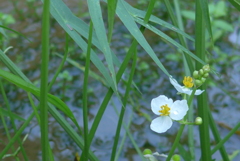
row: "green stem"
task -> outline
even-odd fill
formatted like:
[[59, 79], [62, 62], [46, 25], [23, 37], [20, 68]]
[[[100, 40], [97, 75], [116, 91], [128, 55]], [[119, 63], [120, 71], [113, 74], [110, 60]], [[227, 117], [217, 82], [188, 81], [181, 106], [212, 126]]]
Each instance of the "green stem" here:
[[137, 55], [137, 51], [135, 49], [133, 57], [133, 63], [131, 69], [130, 76], [128, 80], [126, 91], [123, 99], [123, 106], [122, 106], [118, 122], [117, 128], [116, 130], [114, 142], [111, 155], [111, 159], [109, 160], [114, 161], [116, 154], [117, 147], [120, 133], [122, 125], [123, 119], [125, 113], [127, 101], [129, 96], [129, 93], [131, 89], [132, 80], [133, 80], [134, 73], [136, 66]]
[[[111, 155], [111, 161], [114, 161], [116, 153], [119, 137], [121, 129], [123, 119], [125, 112], [127, 102], [129, 95], [130, 89], [131, 91], [131, 86], [133, 78], [136, 65], [137, 56], [137, 52], [135, 48], [133, 58], [133, 64], [132, 64], [130, 76], [128, 81], [126, 90], [125, 95], [123, 101], [124, 99], [123, 105], [121, 110], [117, 127], [115, 135], [114, 143]], [[154, 7], [156, 0], [151, 0], [149, 4], [147, 12], [144, 18], [144, 22], [147, 23], [150, 17]], [[140, 30], [143, 32], [145, 28], [141, 26]]]
[[53, 77], [51, 82], [50, 83], [48, 87], [48, 92], [49, 92], [52, 86], [55, 82], [56, 79], [64, 65], [65, 62], [67, 58], [68, 52], [68, 48], [69, 36], [66, 32], [65, 41], [66, 41], [65, 48], [65, 52], [61, 62], [58, 68]]
[[[171, 2], [168, 0], [164, 0], [165, 5], [170, 16], [172, 22], [174, 26], [179, 27], [179, 25], [176, 19], [176, 17], [173, 11], [171, 6]], [[184, 62], [187, 62], [187, 64], [184, 64], [184, 68], [187, 69], [191, 70], [190, 71], [190, 73], [192, 73], [194, 69], [193, 63], [191, 57], [187, 54], [183, 54], [183, 58]], [[188, 48], [185, 41], [184, 42], [184, 38], [181, 34], [177, 34], [177, 35], [182, 46], [185, 46], [183, 47]], [[186, 67], [187, 65], [188, 67], [188, 68]]]
[[47, 103], [48, 83], [48, 69], [49, 49], [49, 22], [50, 12], [49, 14], [50, 8], [50, 0], [44, 0], [43, 12], [42, 27], [42, 51], [41, 55], [42, 59], [41, 68], [41, 75], [40, 94], [40, 115], [41, 125], [40, 123], [41, 131], [41, 140], [42, 156], [42, 160], [45, 161], [49, 161], [49, 151], [48, 147], [49, 143], [48, 136], [48, 108]]
[[[198, 116], [202, 118], [203, 122], [199, 127], [200, 137], [201, 153], [201, 159], [204, 161], [210, 161], [211, 159], [210, 138], [209, 131], [208, 108], [207, 100], [206, 91], [197, 97]], [[203, 16], [204, 12], [203, 14], [200, 3], [201, 0], [196, 0], [196, 4], [195, 27], [196, 34], [195, 32], [196, 39], [195, 42], [196, 54], [200, 59], [205, 60], [205, 24]], [[198, 62], [196, 62], [196, 69], [198, 70], [202, 68], [202, 64]], [[206, 85], [204, 84], [199, 88], [202, 90], [206, 90]]]
[[[8, 111], [9, 113], [10, 120], [14, 130], [14, 132], [17, 132], [17, 126], [16, 128], [14, 117], [13, 118], [12, 113], [10, 107], [9, 102], [7, 98], [7, 96], [4, 89], [2, 84], [2, 80], [0, 78], [0, 87], [2, 95]], [[21, 141], [19, 137], [17, 140], [20, 147], [20, 149], [24, 158], [24, 160], [28, 161], [26, 160], [28, 160], [27, 155], [24, 149]], [[6, 127], [4, 126], [5, 130], [6, 128], [6, 132], [9, 140], [11, 139], [10, 135]], [[3, 117], [2, 119], [3, 123], [5, 125], [5, 121]]]
[[240, 122], [227, 134], [228, 135], [224, 137], [226, 138], [224, 138], [211, 150], [211, 154], [214, 154], [220, 147], [221, 149], [221, 145], [222, 147], [226, 141], [238, 130], [239, 127], [240, 129]]
[[[166, 160], [166, 161], [170, 161], [171, 158], [174, 153], [174, 152], [177, 147], [179, 143], [179, 141], [180, 139], [185, 126], [185, 124], [182, 124], [179, 129], [177, 135], [175, 139], [172, 147], [170, 151]], [[196, 93], [196, 88], [194, 88], [188, 100], [188, 105], [189, 107], [192, 103], [192, 101], [194, 97], [195, 91]], [[188, 115], [188, 112], [187, 114], [184, 118], [185, 121]]]
[[83, 92], [83, 114], [84, 132], [84, 148], [85, 154], [84, 152], [80, 160], [87, 161], [88, 159], [88, 152], [89, 148], [88, 137], [88, 109], [87, 104], [88, 96], [87, 98], [88, 90], [87, 91], [88, 84], [88, 80], [90, 64], [90, 60], [91, 50], [92, 43], [93, 25], [91, 20], [90, 23], [89, 32], [88, 43], [87, 52], [86, 61], [86, 65], [84, 75]]
[[17, 139], [18, 137], [19, 139], [19, 137], [23, 131], [29, 124], [30, 122], [33, 118], [35, 114], [34, 115], [34, 111], [24, 123], [21, 127], [12, 138], [5, 148], [1, 151], [0, 155], [0, 159], [2, 159], [2, 158], [6, 152], [10, 149]]

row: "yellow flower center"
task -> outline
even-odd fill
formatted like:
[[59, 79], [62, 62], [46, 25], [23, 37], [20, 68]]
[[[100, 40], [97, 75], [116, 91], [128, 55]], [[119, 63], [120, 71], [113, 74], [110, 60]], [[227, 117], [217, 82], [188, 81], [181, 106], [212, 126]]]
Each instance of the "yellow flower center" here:
[[170, 110], [170, 106], [169, 108], [167, 104], [165, 105], [163, 105], [159, 108], [163, 109], [158, 111], [161, 113], [160, 116], [167, 116], [171, 113], [169, 112]]
[[185, 75], [183, 82], [184, 86], [188, 88], [194, 87], [193, 86], [193, 81], [192, 77], [188, 76], [187, 78]]

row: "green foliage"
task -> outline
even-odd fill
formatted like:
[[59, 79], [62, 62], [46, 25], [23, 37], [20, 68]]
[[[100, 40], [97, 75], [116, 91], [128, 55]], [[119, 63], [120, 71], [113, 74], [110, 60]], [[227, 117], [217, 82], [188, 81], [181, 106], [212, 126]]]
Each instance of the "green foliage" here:
[[[154, 151], [163, 150], [158, 147], [159, 143], [154, 145], [150, 142], [151, 138], [139, 139], [135, 135], [155, 136], [149, 132], [149, 123], [152, 119], [150, 114], [149, 99], [155, 93], [165, 93], [173, 95], [167, 84], [170, 76], [180, 74], [189, 75], [193, 72], [195, 86], [190, 96], [184, 95], [183, 99], [187, 100], [189, 111], [174, 134], [169, 133], [157, 137], [174, 138], [174, 140], [167, 140], [165, 154], [149, 153], [147, 160], [157, 160], [157, 157], [165, 157], [169, 160], [195, 160], [195, 139], [199, 139], [201, 150], [202, 160], [213, 160], [212, 156], [218, 149], [224, 161], [231, 160], [239, 154], [239, 150], [234, 151], [232, 155], [227, 154], [224, 145], [239, 128], [240, 122], [222, 139], [212, 115], [207, 94], [208, 82], [215, 82], [207, 80], [212, 73], [210, 69], [217, 67], [217, 63], [223, 63], [222, 68], [229, 65], [234, 61], [239, 60], [239, 56], [225, 52], [217, 43], [222, 41], [225, 35], [233, 31], [232, 23], [228, 18], [230, 11], [225, 1], [210, 2], [203, 0], [191, 3], [175, 0], [173, 4], [166, 0], [162, 2], [154, 0], [147, 1], [143, 0], [130, 4], [123, 0], [106, 1], [92, 0], [77, 3], [88, 7], [88, 12], [75, 14], [62, 0], [43, 1], [43, 18], [39, 19], [36, 4], [39, 1], [27, 0], [28, 7], [34, 9], [34, 13], [28, 17], [18, 6], [19, 2], [12, 2], [15, 11], [20, 19], [28, 20], [29, 17], [35, 17], [38, 23], [42, 22], [41, 32], [33, 30], [42, 34], [42, 39], [38, 41], [28, 35], [33, 42], [41, 42], [31, 50], [31, 44], [26, 44], [25, 40], [17, 45], [29, 45], [29, 50], [20, 54], [13, 50], [9, 51], [7, 37], [11, 38], [15, 35], [24, 35], [8, 27], [16, 21], [11, 15], [0, 13], [1, 23], [1, 47], [4, 51], [0, 50], [0, 60], [5, 66], [0, 71], [0, 78], [6, 80], [1, 88], [4, 98], [1, 106], [0, 115], [4, 129], [8, 136], [5, 146], [0, 153], [0, 160], [6, 157], [15, 157], [16, 161], [20, 152], [25, 160], [29, 160], [23, 144], [27, 138], [21, 139], [22, 132], [36, 119], [41, 131], [42, 161], [54, 160], [54, 155], [49, 142], [49, 114], [61, 127], [64, 131], [73, 141], [81, 154], [81, 160], [100, 160], [92, 146], [101, 123], [105, 118], [110, 101], [115, 108], [117, 117], [112, 118], [116, 123], [114, 139], [111, 143], [111, 150], [110, 160], [118, 160], [120, 155], [125, 152], [129, 154], [126, 149], [130, 147], [136, 152], [143, 161], [145, 157], [141, 149], [149, 145]], [[28, 96], [28, 101], [32, 108], [30, 115], [26, 118], [19, 114], [12, 111], [5, 92], [8, 84], [14, 84], [23, 93]], [[25, 68], [28, 64], [18, 67], [18, 61], [27, 61], [29, 52], [41, 54], [34, 63], [42, 69], [33, 69], [29, 72]], [[12, 125], [16, 121], [20, 121], [23, 126], [14, 128], [14, 135], [10, 136], [10, 128], [6, 121], [9, 116]], [[65, 39], [56, 37], [50, 33], [59, 32], [52, 26], [59, 26], [66, 34]], [[199, 86], [205, 92], [197, 98], [197, 109], [193, 103], [194, 94]], [[200, 138], [195, 138], [192, 125], [199, 124]], [[210, 145], [210, 130], [214, 137], [217, 145]], [[194, 33], [184, 30], [189, 24], [193, 29], [195, 25]], [[237, 1], [230, 0], [236, 9], [240, 8]], [[77, 103], [77, 113], [69, 107]], [[188, 142], [181, 146], [183, 138], [187, 138]], [[31, 76], [40, 71], [39, 77], [33, 78]], [[196, 114], [200, 115], [195, 123], [193, 118]], [[184, 128], [188, 126], [188, 134], [184, 134]], [[16, 149], [13, 145], [16, 141], [19, 145]], [[97, 108], [91, 109], [92, 101]], [[98, 95], [100, 100], [91, 100]], [[78, 91], [79, 95], [75, 96], [73, 91]], [[52, 42], [57, 39], [60, 45]], [[177, 147], [179, 155], [174, 154]], [[180, 6], [189, 6], [182, 10]], [[66, 42], [64, 48], [61, 42]], [[216, 55], [206, 55], [212, 52]], [[142, 145], [140, 144], [142, 140], [146, 142]], [[210, 63], [210, 67], [204, 64]], [[52, 17], [50, 24], [50, 13]], [[119, 33], [120, 39], [116, 37]], [[93, 116], [91, 112], [96, 111]], [[130, 111], [130, 115], [125, 113]], [[12, 57], [17, 59], [11, 60]], [[124, 46], [120, 45], [124, 42]], [[126, 141], [127, 137], [130, 141]]]

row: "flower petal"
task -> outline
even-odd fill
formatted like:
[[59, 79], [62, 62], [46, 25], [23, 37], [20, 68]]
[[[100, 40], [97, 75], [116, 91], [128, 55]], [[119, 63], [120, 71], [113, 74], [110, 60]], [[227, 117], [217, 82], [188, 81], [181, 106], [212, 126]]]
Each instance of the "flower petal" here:
[[205, 91], [203, 90], [196, 90], [195, 95], [199, 95]]
[[169, 77], [170, 81], [170, 82], [177, 90], [178, 91], [180, 92], [182, 90], [182, 86], [178, 84], [178, 82], [171, 76]]
[[152, 121], [150, 126], [151, 130], [152, 130], [158, 133], [162, 133], [167, 131], [172, 125], [172, 121], [170, 117], [168, 116], [160, 116], [162, 117], [158, 117], [156, 118]]
[[[189, 95], [191, 95], [193, 90], [190, 89], [184, 86], [179, 85], [177, 81], [171, 76], [169, 77], [170, 81], [170, 82], [175, 88], [179, 93], [183, 93]], [[195, 94], [193, 95], [199, 95], [203, 92], [205, 91], [203, 90], [196, 90]]]
[[157, 97], [152, 99], [151, 104], [151, 108], [154, 114], [155, 113], [156, 115], [160, 115], [159, 109], [160, 111], [161, 109], [159, 108], [163, 105], [167, 105], [166, 104], [170, 106], [172, 105], [173, 101], [172, 99], [168, 99], [165, 95], [161, 95]]
[[170, 114], [169, 116], [174, 120], [181, 120], [186, 114], [189, 108], [188, 107], [187, 101], [185, 100], [178, 100], [174, 102], [171, 107]]

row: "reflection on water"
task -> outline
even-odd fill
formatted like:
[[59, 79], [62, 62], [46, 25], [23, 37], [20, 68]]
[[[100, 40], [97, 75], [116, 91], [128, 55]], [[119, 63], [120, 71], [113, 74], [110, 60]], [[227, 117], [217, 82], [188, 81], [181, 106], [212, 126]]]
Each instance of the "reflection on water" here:
[[[131, 102], [126, 108], [126, 115], [124, 119], [125, 123], [128, 123], [132, 117], [130, 130], [138, 146], [142, 149], [149, 148], [160, 153], [168, 153], [173, 141], [178, 130], [179, 124], [175, 122], [172, 128], [166, 133], [160, 135], [152, 132], [149, 128], [150, 122], [144, 117], [139, 115], [139, 111], [149, 114], [152, 118], [155, 117], [150, 110], [150, 102], [152, 98], [164, 93], [166, 95], [175, 99], [180, 98], [170, 84], [167, 77], [161, 72], [143, 50], [139, 49], [139, 64], [146, 61], [150, 68], [144, 69], [137, 68], [134, 80], [143, 94], [131, 93]], [[220, 73], [220, 77], [213, 75], [214, 78], [221, 86], [210, 86], [208, 89], [209, 100], [214, 119], [218, 123], [222, 138], [230, 131], [224, 125], [233, 128], [239, 121], [239, 117], [240, 107], [236, 100], [240, 100], [239, 69], [239, 61], [234, 61], [229, 66], [221, 66], [221, 64], [216, 64], [216, 70]], [[17, 21], [11, 28], [23, 33], [33, 42], [30, 43], [20, 37], [11, 39], [9, 44], [15, 48], [10, 50], [8, 55], [23, 71], [35, 84], [39, 84], [40, 47], [41, 39], [40, 35], [41, 27], [40, 21], [32, 16], [27, 17], [23, 20], [18, 19], [18, 15], [15, 13], [11, 3], [7, 1], [1, 1], [0, 6], [1, 11], [5, 13], [12, 13]], [[114, 136], [118, 118], [114, 108], [120, 111], [120, 102], [114, 95], [100, 123], [91, 147], [92, 151], [98, 156], [100, 160], [109, 160], [111, 153]], [[82, 126], [82, 111], [81, 104], [82, 92], [83, 72], [66, 63], [65, 68], [74, 79], [70, 82], [65, 82], [67, 89], [63, 90], [60, 85], [62, 80], [58, 79], [56, 85], [53, 86], [51, 93], [59, 95], [74, 112], [74, 114], [78, 119], [80, 126]], [[51, 116], [49, 116], [49, 132], [50, 144], [56, 159], [60, 161], [73, 160], [76, 151], [81, 152], [71, 139]], [[150, 34], [146, 34], [149, 40], [154, 40], [152, 45], [154, 50], [171, 74], [179, 80], [182, 78], [182, 63], [171, 61], [165, 58], [165, 53], [172, 53], [176, 52], [174, 48], [170, 48], [165, 43], [158, 41], [154, 35]], [[13, 112], [23, 117], [27, 118], [32, 111], [27, 99], [26, 93], [5, 82], [6, 91]], [[40, 143], [40, 133], [37, 121], [33, 119], [29, 127], [26, 128], [22, 136], [28, 133], [29, 136], [23, 145], [30, 160], [41, 160]], [[89, 85], [93, 90], [89, 99], [90, 103], [89, 112], [89, 116], [90, 120], [89, 125], [91, 127], [93, 120], [107, 90], [102, 84], [91, 78]], [[113, 39], [112, 46], [121, 60], [125, 54], [125, 47], [129, 46], [130, 40], [125, 38], [127, 32], [120, 22], [117, 22]], [[64, 32], [56, 22], [52, 19], [51, 40], [51, 51], [62, 54], [64, 50]], [[119, 161], [131, 160], [135, 161], [140, 159], [129, 138], [126, 138], [122, 153], [120, 155]], [[235, 134], [225, 143], [227, 152], [231, 153], [238, 149], [240, 141], [239, 135]], [[70, 57], [75, 60], [84, 65], [84, 58], [80, 59], [79, 56], [82, 51], [74, 46], [72, 46], [73, 49], [70, 53]], [[55, 71], [61, 60], [59, 57], [50, 55], [50, 72]], [[198, 128], [194, 126], [194, 134], [196, 137], [197, 159], [200, 155], [199, 146], [200, 148]], [[0, 138], [6, 143], [8, 142], [2, 125], [1, 124]], [[181, 143], [186, 146], [187, 129], [185, 129], [183, 138]], [[26, 5], [22, 4], [24, 9], [24, 13], [31, 15], [30, 10]], [[233, 51], [230, 44], [225, 44], [223, 50], [229, 50]], [[119, 87], [121, 94], [125, 94], [123, 82]], [[221, 88], [226, 89], [234, 98], [226, 95]], [[221, 155], [217, 152], [214, 156], [218, 161]], [[126, 134], [123, 128], [120, 134], [121, 138]], [[216, 144], [212, 136], [211, 141], [212, 148]], [[78, 8], [72, 1], [68, 6]], [[15, 122], [18, 128], [22, 125], [22, 122]], [[4, 144], [0, 144], [0, 152], [5, 146]], [[40, 4], [36, 3], [38, 10], [40, 14]], [[13, 157], [5, 160], [7, 161], [14, 160]], [[0, 106], [5, 107], [4, 103], [0, 103]], [[12, 126], [8, 120], [8, 127]], [[234, 54], [240, 54], [234, 50]], [[236, 161], [240, 159], [239, 155], [236, 159]], [[12, 129], [11, 133], [13, 136], [14, 132]], [[75, 13], [80, 12], [74, 9]], [[4, 102], [1, 97], [0, 102]]]

